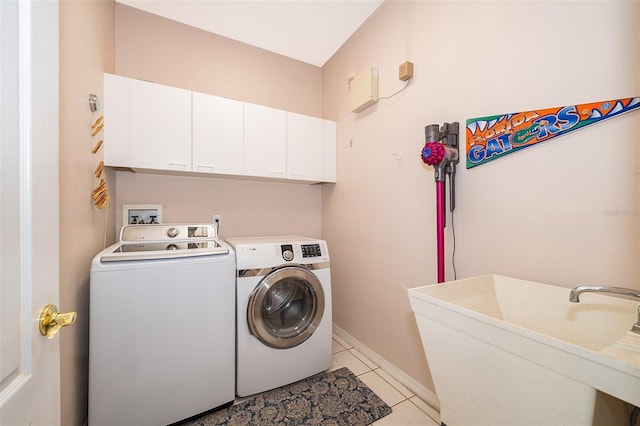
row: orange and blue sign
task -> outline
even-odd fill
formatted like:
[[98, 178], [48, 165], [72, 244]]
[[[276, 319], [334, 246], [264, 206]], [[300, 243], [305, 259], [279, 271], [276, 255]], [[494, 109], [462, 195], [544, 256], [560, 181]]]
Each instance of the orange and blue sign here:
[[519, 150], [624, 113], [640, 108], [640, 97], [627, 98], [536, 110], [468, 119], [466, 123], [466, 169], [483, 164]]

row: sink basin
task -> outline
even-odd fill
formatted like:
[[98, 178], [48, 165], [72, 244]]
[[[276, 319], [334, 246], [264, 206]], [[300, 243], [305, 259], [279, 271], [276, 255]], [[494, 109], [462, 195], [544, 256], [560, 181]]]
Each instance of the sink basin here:
[[581, 295], [581, 304], [569, 302], [570, 289], [495, 275], [488, 275], [410, 289], [409, 298], [414, 312], [440, 404], [442, 423], [452, 425], [474, 424], [499, 425], [568, 425], [625, 424], [625, 402], [640, 406], [640, 335], [628, 331], [637, 319], [638, 301], [592, 293]]

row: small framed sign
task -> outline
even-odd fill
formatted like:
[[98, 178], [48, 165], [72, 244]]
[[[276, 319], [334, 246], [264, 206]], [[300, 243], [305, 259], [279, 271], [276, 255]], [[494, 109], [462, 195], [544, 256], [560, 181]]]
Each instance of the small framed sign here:
[[157, 224], [162, 223], [162, 205], [139, 205], [125, 204], [123, 207], [123, 224]]

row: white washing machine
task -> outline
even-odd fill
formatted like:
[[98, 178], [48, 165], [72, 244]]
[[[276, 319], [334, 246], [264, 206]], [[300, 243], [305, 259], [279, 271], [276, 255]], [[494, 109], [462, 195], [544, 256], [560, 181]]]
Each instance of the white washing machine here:
[[331, 284], [328, 249], [325, 241], [297, 236], [277, 237], [230, 238], [226, 240], [236, 251], [237, 279], [236, 392], [237, 396], [247, 396], [292, 383], [328, 369], [331, 363], [332, 319]]
[[122, 228], [119, 242], [97, 254], [92, 262], [90, 284], [89, 425], [164, 425], [180, 421], [232, 402], [235, 396], [235, 257], [234, 250], [216, 236], [216, 228], [210, 224], [128, 225]]

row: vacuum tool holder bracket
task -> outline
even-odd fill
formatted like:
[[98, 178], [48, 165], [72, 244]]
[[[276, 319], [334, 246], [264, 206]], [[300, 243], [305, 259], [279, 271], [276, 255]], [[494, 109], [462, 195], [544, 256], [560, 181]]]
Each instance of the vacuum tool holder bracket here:
[[459, 162], [459, 122], [445, 123], [441, 126], [434, 124], [429, 125], [425, 127], [425, 136], [426, 142], [422, 152], [422, 158], [423, 162], [434, 167], [434, 176], [436, 182], [445, 182], [445, 176], [449, 176], [450, 192], [450, 211], [453, 211], [455, 207], [455, 180], [456, 166]]

